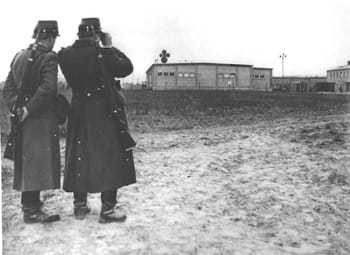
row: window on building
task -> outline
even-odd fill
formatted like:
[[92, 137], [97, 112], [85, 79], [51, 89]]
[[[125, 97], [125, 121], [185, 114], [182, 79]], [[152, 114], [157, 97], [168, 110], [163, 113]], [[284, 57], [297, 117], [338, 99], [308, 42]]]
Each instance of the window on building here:
[[265, 75], [264, 74], [260, 74], [260, 79], [265, 79]]
[[195, 73], [190, 73], [190, 77], [193, 77], [191, 78], [195, 77]]
[[260, 75], [256, 74], [255, 73], [254, 78], [258, 79], [260, 77], [258, 76]]
[[162, 76], [162, 72], [158, 72], [158, 76]]
[[218, 78], [223, 78], [223, 74], [218, 74]]
[[169, 72], [170, 76], [174, 76], [174, 72], [170, 72], [170, 74]]
[[164, 76], [168, 76], [170, 74], [168, 72], [164, 72]]
[[181, 72], [179, 73], [178, 74], [179, 77], [183, 77], [183, 73]]
[[224, 78], [229, 78], [230, 76], [230, 74], [224, 74]]
[[184, 77], [189, 77], [189, 73], [184, 73]]
[[235, 74], [234, 73], [230, 73], [230, 78], [234, 78], [235, 76]]

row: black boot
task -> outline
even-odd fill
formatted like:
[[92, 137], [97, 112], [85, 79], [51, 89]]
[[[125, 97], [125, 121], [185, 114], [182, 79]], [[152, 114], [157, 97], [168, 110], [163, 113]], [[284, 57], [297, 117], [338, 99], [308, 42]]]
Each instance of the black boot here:
[[116, 200], [117, 191], [116, 190], [112, 190], [110, 191], [106, 191], [101, 193], [101, 200], [102, 206], [100, 215], [99, 219], [99, 223], [123, 222], [125, 221], [127, 217], [124, 213], [120, 211], [116, 211], [115, 206], [117, 201]]
[[99, 223], [107, 223], [118, 222], [122, 222], [126, 221], [127, 217], [127, 215], [120, 211], [116, 211], [114, 208], [108, 211], [102, 212], [101, 211], [99, 219]]
[[39, 210], [28, 212], [24, 212], [23, 216], [24, 222], [28, 224], [35, 223], [49, 223], [53, 222], [58, 221], [60, 220], [60, 216], [57, 214], [48, 214], [39, 209]]
[[57, 214], [48, 214], [42, 211], [41, 208], [44, 202], [40, 201], [40, 192], [38, 191], [30, 191], [28, 192], [22, 192], [22, 201], [23, 219], [25, 223], [48, 223], [60, 220], [60, 216]]
[[76, 219], [81, 220], [85, 219], [86, 215], [90, 213], [91, 211], [91, 210], [87, 205], [87, 193], [85, 192], [74, 192], [74, 215]]

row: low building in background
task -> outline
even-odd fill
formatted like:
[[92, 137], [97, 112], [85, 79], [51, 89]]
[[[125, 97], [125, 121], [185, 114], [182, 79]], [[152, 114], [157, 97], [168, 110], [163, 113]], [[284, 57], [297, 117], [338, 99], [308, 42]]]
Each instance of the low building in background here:
[[178, 63], [156, 64], [151, 65], [146, 72], [147, 78], [147, 86], [155, 90], [182, 89], [238, 89], [271, 91], [272, 68], [262, 68], [254, 67], [251, 65], [231, 64], [213, 63], [201, 63]]
[[327, 70], [327, 82], [333, 83], [335, 84], [334, 89], [337, 92], [349, 92], [350, 90], [350, 60], [349, 62], [348, 60], [347, 65]]
[[144, 81], [140, 83], [139, 82], [135, 83], [129, 82], [122, 83], [121, 87], [124, 89], [131, 90], [147, 89], [147, 85], [145, 81]]
[[294, 76], [285, 76], [283, 77], [273, 77], [272, 80], [272, 90], [275, 91], [297, 92], [307, 92], [316, 91], [317, 85], [318, 84], [327, 82], [327, 77], [319, 76], [310, 77]]

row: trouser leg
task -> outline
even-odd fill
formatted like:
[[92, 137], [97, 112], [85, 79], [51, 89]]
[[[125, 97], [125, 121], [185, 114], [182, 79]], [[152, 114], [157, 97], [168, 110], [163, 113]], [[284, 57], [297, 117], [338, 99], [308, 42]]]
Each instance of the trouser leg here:
[[101, 210], [101, 214], [110, 213], [108, 212], [113, 211], [115, 204], [116, 206], [117, 200], [117, 190], [109, 190], [101, 193], [101, 202], [102, 206]]
[[73, 203], [75, 207], [84, 206], [86, 206], [87, 202], [87, 192], [74, 192], [74, 199]]
[[87, 214], [91, 212], [91, 209], [88, 207], [87, 202], [87, 192], [74, 192], [74, 202], [73, 200], [74, 208], [74, 214], [77, 219], [84, 219]]
[[22, 208], [23, 212], [28, 213], [34, 213], [39, 210], [43, 203], [40, 200], [40, 191], [25, 191], [27, 192], [22, 192], [21, 197]]
[[115, 210], [115, 206], [117, 202], [117, 190], [110, 190], [101, 193], [101, 200], [102, 206], [99, 221], [99, 223], [123, 222], [125, 221], [127, 217], [123, 211], [119, 210]]

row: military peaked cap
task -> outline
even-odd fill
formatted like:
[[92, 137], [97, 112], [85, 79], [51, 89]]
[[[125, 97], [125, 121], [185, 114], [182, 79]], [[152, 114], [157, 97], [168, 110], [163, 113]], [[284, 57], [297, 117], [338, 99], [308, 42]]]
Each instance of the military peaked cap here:
[[39, 36], [37, 35], [42, 35], [47, 34], [45, 35], [59, 36], [58, 26], [57, 21], [53, 20], [39, 20], [34, 30], [33, 36], [31, 37], [35, 38]]
[[102, 32], [99, 18], [84, 18], [81, 20], [81, 24], [79, 26], [78, 36], [81, 37], [93, 36], [93, 33], [99, 34]]

